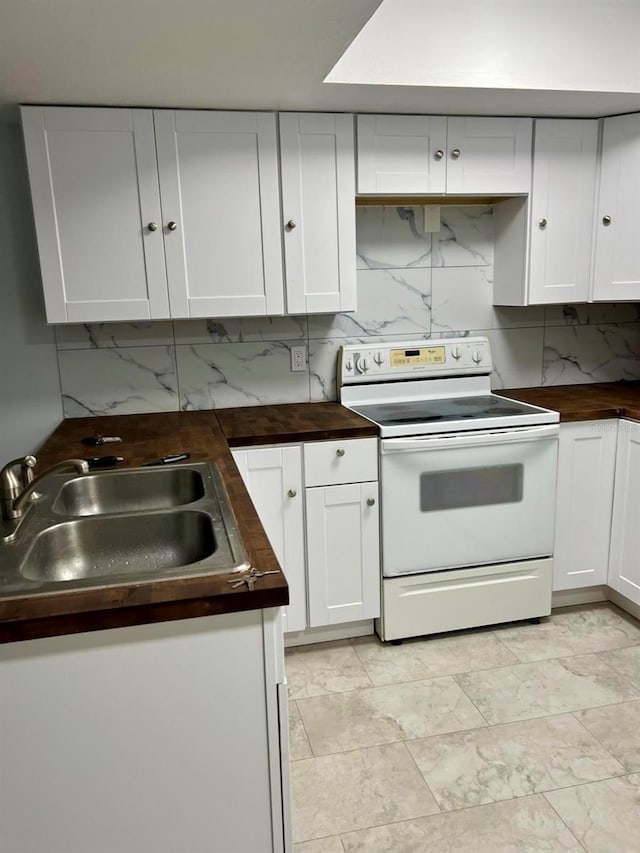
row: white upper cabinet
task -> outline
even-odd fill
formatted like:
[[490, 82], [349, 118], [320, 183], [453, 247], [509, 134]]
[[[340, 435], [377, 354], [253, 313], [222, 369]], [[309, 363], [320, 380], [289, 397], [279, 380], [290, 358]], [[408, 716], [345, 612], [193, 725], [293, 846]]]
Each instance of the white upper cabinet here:
[[531, 206], [530, 237], [529, 304], [579, 302], [587, 302], [589, 295], [594, 195], [595, 190], [598, 129], [598, 120], [544, 119], [535, 121], [535, 136]]
[[279, 115], [286, 300], [288, 314], [324, 313], [354, 310], [356, 306], [355, 187], [353, 116], [341, 114], [287, 113]]
[[594, 301], [640, 300], [640, 244], [638, 240], [638, 224], [640, 214], [640, 113], [605, 119], [604, 124], [599, 200], [596, 210], [596, 243], [593, 297]]
[[446, 192], [453, 194], [493, 194], [497, 195], [526, 194], [530, 192], [531, 174], [532, 119], [527, 118], [465, 117], [449, 117], [447, 121], [447, 167]]
[[155, 319], [169, 317], [153, 120], [149, 110], [22, 107], [22, 116], [48, 323]]
[[[281, 315], [286, 312], [293, 314], [341, 312], [356, 309], [354, 136], [352, 115], [284, 114], [281, 119], [283, 222], [276, 115], [260, 112], [194, 111], [23, 107], [22, 115], [48, 322], [53, 323], [115, 321], [174, 318]], [[286, 284], [283, 275], [283, 242], [287, 269]]]
[[275, 115], [270, 113], [155, 110], [154, 114], [171, 316], [177, 318], [283, 314], [282, 265], [279, 220], [280, 216]]
[[525, 194], [530, 192], [532, 119], [525, 118], [462, 117], [379, 115], [358, 116], [358, 192], [362, 194], [486, 194], [490, 195]]
[[419, 193], [444, 194], [446, 187], [446, 116], [360, 115], [357, 119], [357, 158], [358, 180], [357, 191], [362, 194]]

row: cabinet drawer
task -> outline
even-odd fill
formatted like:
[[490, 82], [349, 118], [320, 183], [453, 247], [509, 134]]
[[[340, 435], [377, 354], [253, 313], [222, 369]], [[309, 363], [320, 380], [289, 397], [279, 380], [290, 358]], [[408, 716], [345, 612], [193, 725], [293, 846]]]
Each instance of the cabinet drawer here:
[[364, 439], [352, 439], [312, 443], [305, 443], [304, 448], [305, 487], [372, 481], [378, 479], [378, 458], [376, 437]]

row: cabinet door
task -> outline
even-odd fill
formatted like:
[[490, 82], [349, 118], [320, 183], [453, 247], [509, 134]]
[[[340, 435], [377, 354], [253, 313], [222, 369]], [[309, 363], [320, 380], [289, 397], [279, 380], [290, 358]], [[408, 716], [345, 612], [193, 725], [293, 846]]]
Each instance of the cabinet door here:
[[617, 419], [560, 425], [554, 558], [554, 591], [607, 583], [607, 574], [616, 454]]
[[378, 483], [359, 483], [345, 485], [311, 488], [306, 489], [309, 614], [309, 627], [323, 626], [379, 617], [380, 606]]
[[616, 459], [616, 475], [611, 533], [611, 545], [609, 561], [609, 585], [635, 603], [640, 605], [640, 527], [638, 521], [638, 508], [640, 504], [640, 424], [621, 419], [619, 423], [618, 445]]
[[283, 313], [283, 291], [275, 115], [270, 113], [154, 110], [167, 270], [172, 317], [213, 317], [279, 314]]
[[285, 631], [301, 631], [307, 627], [306, 577], [305, 568], [301, 451], [299, 446], [285, 446], [283, 447], [253, 448], [233, 450], [232, 454], [271, 544], [289, 584], [290, 604], [285, 610]]
[[640, 300], [640, 245], [638, 241], [638, 221], [640, 217], [640, 195], [637, 190], [640, 185], [640, 113], [606, 119], [604, 123], [599, 199], [597, 207], [595, 230], [596, 242], [593, 297], [595, 301]]
[[447, 167], [446, 192], [460, 194], [525, 194], [531, 191], [531, 160], [532, 120], [527, 118], [465, 117], [449, 117], [447, 125]]
[[148, 110], [22, 107], [22, 118], [47, 316], [49, 323], [133, 320], [168, 318], [169, 314], [152, 112]]
[[529, 303], [546, 303], [585, 302], [589, 297], [590, 270], [597, 149], [598, 124], [596, 120], [582, 121], [578, 120], [546, 119], [536, 120], [531, 213], [529, 291]]
[[364, 194], [403, 193], [425, 193], [444, 194], [446, 181], [446, 118], [441, 116], [361, 115], [357, 117], [358, 192]]
[[338, 312], [356, 310], [355, 224], [355, 175], [353, 129], [353, 117], [349, 115], [299, 113], [280, 115], [280, 143], [287, 309], [290, 314]]
[[[274, 682], [273, 627], [267, 611], [251, 611], [5, 644], [0, 647], [2, 796], [0, 800], [1, 849], [6, 853], [40, 851], [50, 853], [206, 853], [283, 853], [283, 828], [281, 778], [276, 706], [278, 686]], [[243, 794], [250, 780], [250, 808]]]

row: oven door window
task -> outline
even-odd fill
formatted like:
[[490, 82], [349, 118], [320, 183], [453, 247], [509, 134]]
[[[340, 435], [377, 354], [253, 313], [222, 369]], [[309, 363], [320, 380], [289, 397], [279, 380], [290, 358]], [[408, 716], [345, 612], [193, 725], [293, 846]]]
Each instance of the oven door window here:
[[523, 494], [524, 465], [520, 464], [508, 464], [421, 473], [420, 478], [420, 511], [428, 512], [522, 502]]

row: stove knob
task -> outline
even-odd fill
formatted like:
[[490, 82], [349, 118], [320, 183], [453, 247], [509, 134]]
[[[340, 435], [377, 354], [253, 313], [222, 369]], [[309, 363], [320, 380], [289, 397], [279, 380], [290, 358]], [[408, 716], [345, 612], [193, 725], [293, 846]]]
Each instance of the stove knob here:
[[353, 365], [351, 361], [347, 361], [345, 364], [345, 368], [347, 371], [351, 371], [353, 369]]
[[376, 353], [374, 356], [374, 361], [378, 366], [382, 365], [384, 359], [381, 353]]
[[462, 352], [460, 348], [456, 346], [452, 349], [451, 353], [452, 357], [456, 360], [459, 360], [462, 356]]
[[480, 364], [482, 360], [483, 356], [482, 352], [481, 352], [477, 350], [472, 353], [472, 359], [476, 364]]
[[369, 370], [370, 362], [368, 358], [363, 356], [358, 358], [356, 362], [356, 368], [357, 372], [361, 373], [365, 373]]

